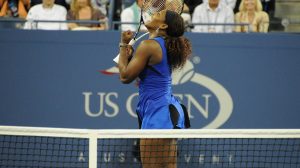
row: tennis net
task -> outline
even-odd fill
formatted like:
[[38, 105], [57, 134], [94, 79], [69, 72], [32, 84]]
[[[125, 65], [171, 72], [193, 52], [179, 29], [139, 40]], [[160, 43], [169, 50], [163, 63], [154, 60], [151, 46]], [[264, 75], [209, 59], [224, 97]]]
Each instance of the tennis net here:
[[9, 126], [0, 126], [0, 168], [9, 167], [49, 167], [66, 168], [78, 167], [82, 168], [86, 167], [93, 168], [118, 168], [153, 167], [157, 168], [162, 167], [188, 167], [192, 168], [201, 167], [210, 167], [214, 168], [225, 167], [231, 168], [232, 167], [240, 168], [244, 167], [259, 168], [300, 168], [300, 129], [200, 129], [178, 130], [114, 130], [76, 129], [54, 128], [21, 127]]

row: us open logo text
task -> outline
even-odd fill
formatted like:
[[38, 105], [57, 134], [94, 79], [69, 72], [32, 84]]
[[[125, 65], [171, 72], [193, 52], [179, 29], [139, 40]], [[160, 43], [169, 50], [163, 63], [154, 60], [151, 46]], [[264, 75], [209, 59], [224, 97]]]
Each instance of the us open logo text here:
[[[172, 83], [174, 88], [179, 87], [183, 87], [184, 93], [178, 93], [174, 92], [174, 95], [178, 97], [186, 106], [189, 112], [192, 123], [197, 120], [201, 117], [206, 120], [209, 120], [206, 125], [200, 127], [203, 128], [218, 128], [222, 126], [230, 117], [232, 113], [233, 109], [233, 101], [231, 96], [229, 92], [219, 83], [215, 80], [209, 77], [195, 71], [193, 63], [190, 61], [188, 61], [183, 69], [179, 71], [173, 73], [173, 79]], [[136, 117], [134, 101], [136, 101], [139, 93], [133, 93], [128, 95], [125, 102], [121, 103], [117, 100], [120, 98], [118, 91], [112, 92], [99, 92], [95, 93], [86, 91], [87, 92], [82, 92], [84, 99], [84, 111], [87, 116], [92, 117], [106, 117], [110, 118], [117, 117], [119, 113], [125, 109], [130, 117]], [[95, 109], [91, 110], [91, 99], [97, 99], [98, 105], [97, 104], [98, 109], [96, 111]], [[211, 104], [218, 104], [218, 109], [213, 109], [215, 114], [213, 119], [209, 118], [209, 116], [212, 112], [211, 107], [210, 109]], [[107, 70], [113, 73], [117, 73], [118, 69], [113, 67]], [[201, 88], [204, 90], [208, 90], [205, 93], [196, 91]], [[193, 91], [191, 91], [190, 86], [191, 84], [193, 88]]]

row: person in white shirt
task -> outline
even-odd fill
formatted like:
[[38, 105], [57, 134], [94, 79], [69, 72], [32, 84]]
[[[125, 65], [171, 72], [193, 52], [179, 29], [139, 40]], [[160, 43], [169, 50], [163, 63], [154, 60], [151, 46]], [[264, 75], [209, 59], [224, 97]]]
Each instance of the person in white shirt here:
[[192, 28], [192, 32], [200, 32], [219, 33], [229, 33], [233, 31], [233, 26], [231, 25], [219, 25], [222, 24], [233, 24], [234, 22], [234, 14], [232, 9], [228, 6], [223, 3], [220, 3], [220, 0], [209, 0], [205, 2], [204, 2], [196, 7], [194, 11], [192, 19], [192, 23], [197, 24], [197, 23], [208, 24], [206, 25], [195, 25], [193, 29]]
[[[139, 23], [140, 21], [140, 13], [143, 2], [143, 0], [136, 0], [132, 5], [124, 9], [121, 13], [121, 22], [135, 23]], [[131, 31], [137, 31], [139, 24], [122, 24], [121, 26], [121, 30], [124, 31], [130, 30]], [[146, 27], [143, 24], [141, 27], [142, 32], [143, 31], [147, 31]]]
[[238, 0], [224, 0], [222, 1], [226, 3], [225, 4], [229, 6], [230, 8], [231, 6], [232, 11], [235, 7], [236, 5], [236, 1]]
[[67, 10], [63, 6], [55, 4], [54, 5], [54, 0], [43, 0], [41, 4], [36, 5], [32, 7], [29, 11], [26, 19], [27, 21], [24, 26], [24, 29], [31, 29], [52, 30], [68, 30], [67, 24], [66, 23], [56, 22], [58, 23], [52, 22], [34, 22], [32, 21], [39, 20], [60, 21], [66, 21]]
[[[233, 9], [235, 8], [237, 0], [220, 0], [220, 2], [225, 4]], [[208, 2], [208, 0], [204, 0], [204, 2]]]

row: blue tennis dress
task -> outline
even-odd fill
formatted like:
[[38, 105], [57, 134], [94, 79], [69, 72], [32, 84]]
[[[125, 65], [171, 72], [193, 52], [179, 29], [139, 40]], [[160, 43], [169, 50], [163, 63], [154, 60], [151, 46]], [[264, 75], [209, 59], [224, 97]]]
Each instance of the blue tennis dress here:
[[147, 67], [143, 70], [139, 76], [141, 80], [139, 84], [139, 100], [136, 111], [141, 122], [141, 129], [173, 129], [174, 127], [170, 114], [169, 105], [171, 104], [175, 106], [178, 112], [178, 120], [176, 123], [176, 128], [185, 128], [184, 112], [179, 102], [172, 94], [171, 85], [172, 81], [171, 74], [171, 69], [168, 63], [167, 58], [167, 53], [164, 40], [162, 37], [157, 37], [152, 39], [159, 43], [163, 53], [163, 57], [161, 62], [157, 64], [151, 66], [152, 68]]

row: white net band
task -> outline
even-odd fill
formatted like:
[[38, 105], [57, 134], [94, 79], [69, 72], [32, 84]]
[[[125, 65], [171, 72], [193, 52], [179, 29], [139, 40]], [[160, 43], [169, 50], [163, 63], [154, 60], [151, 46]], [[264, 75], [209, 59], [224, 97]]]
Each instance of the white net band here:
[[295, 168], [300, 167], [300, 130], [296, 129], [210, 129], [172, 130], [106, 130], [84, 129], [46, 128], [0, 126], [0, 167], [87, 167], [91, 168], [102, 167], [142, 167], [163, 167], [170, 165], [181, 167], [273, 167], [288, 167]]

